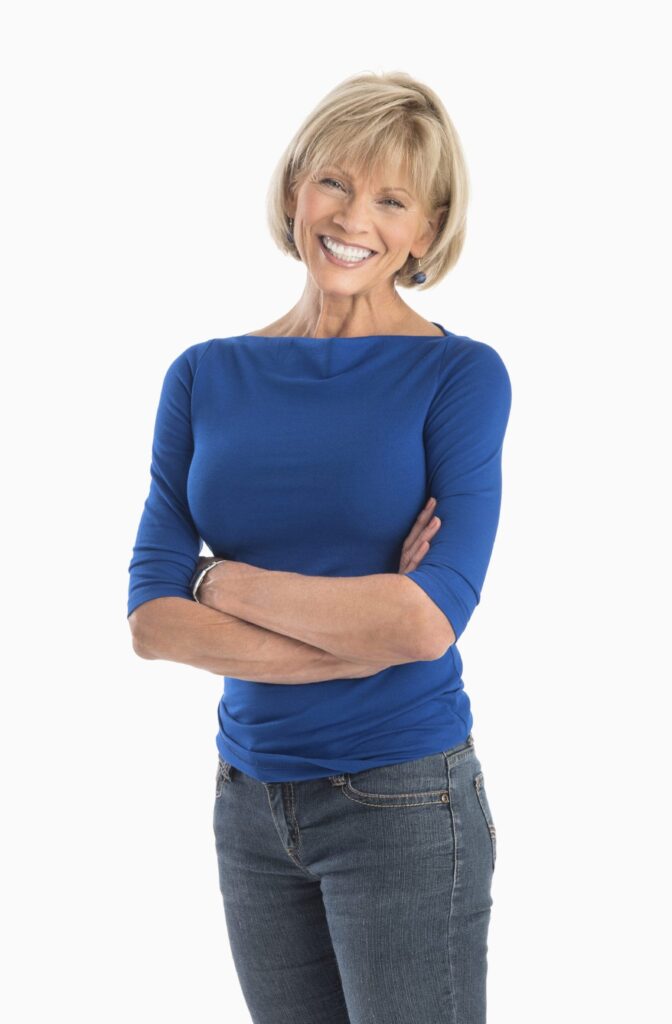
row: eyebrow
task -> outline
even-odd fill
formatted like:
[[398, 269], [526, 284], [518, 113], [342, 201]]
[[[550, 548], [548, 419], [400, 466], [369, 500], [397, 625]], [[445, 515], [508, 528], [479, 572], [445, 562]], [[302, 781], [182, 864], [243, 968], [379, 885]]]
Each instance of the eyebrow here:
[[[405, 192], [412, 200], [414, 197], [406, 188], [395, 186], [382, 186], [380, 190], [389, 192], [394, 191]], [[327, 164], [327, 167], [332, 167], [337, 170], [345, 176], [349, 178], [350, 177], [346, 171], [337, 164]]]

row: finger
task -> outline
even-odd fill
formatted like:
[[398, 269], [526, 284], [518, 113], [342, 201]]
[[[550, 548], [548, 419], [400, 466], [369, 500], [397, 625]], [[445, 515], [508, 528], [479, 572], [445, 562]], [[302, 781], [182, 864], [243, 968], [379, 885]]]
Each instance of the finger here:
[[423, 509], [418, 516], [404, 543], [404, 547], [412, 546], [418, 538], [427, 525], [433, 513], [436, 503], [436, 499], [431, 498], [427, 505]]
[[441, 525], [441, 520], [435, 516], [431, 520], [422, 530], [417, 540], [418, 544], [426, 541], [430, 541], [437, 533]]
[[409, 562], [415, 559], [420, 559], [426, 554], [429, 547], [429, 543], [434, 537], [438, 531], [441, 525], [441, 521], [438, 517], [434, 517], [424, 530], [416, 543], [408, 546], [406, 551], [403, 552], [403, 557]]
[[401, 573], [407, 573], [417, 568], [420, 562], [429, 549], [429, 543], [424, 541], [416, 547], [411, 555], [404, 558], [403, 562], [403, 566], [400, 570]]
[[423, 541], [416, 550], [413, 561], [415, 562], [414, 567], [416, 567], [427, 553], [429, 551], [430, 545], [428, 541]]

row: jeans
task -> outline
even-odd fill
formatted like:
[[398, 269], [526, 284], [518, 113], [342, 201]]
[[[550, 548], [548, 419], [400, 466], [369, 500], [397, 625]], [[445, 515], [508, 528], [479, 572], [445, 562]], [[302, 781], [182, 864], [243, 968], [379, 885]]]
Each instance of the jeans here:
[[314, 780], [268, 783], [257, 781], [218, 756], [213, 822], [220, 886], [230, 947], [241, 989], [254, 1024], [484, 1024], [486, 1017], [487, 938], [492, 904], [491, 885], [496, 859], [496, 831], [485, 788], [483, 773], [471, 732], [464, 744], [420, 759]]

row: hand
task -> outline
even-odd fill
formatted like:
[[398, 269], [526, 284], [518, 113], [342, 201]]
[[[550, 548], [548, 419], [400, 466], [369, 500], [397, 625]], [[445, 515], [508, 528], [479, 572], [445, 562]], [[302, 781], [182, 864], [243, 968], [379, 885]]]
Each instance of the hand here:
[[441, 519], [432, 515], [437, 501], [432, 497], [429, 502], [422, 510], [417, 518], [402, 547], [400, 562], [399, 574], [405, 574], [415, 569], [429, 549], [429, 542], [435, 535], [441, 524]]
[[[440, 518], [433, 516], [433, 511], [436, 506], [436, 502], [433, 497], [419, 514], [402, 547], [399, 574], [405, 574], [416, 568], [429, 549], [429, 542], [436, 533], [441, 524]], [[395, 664], [356, 662], [357, 667], [352, 670], [352, 678], [364, 678], [385, 670]]]

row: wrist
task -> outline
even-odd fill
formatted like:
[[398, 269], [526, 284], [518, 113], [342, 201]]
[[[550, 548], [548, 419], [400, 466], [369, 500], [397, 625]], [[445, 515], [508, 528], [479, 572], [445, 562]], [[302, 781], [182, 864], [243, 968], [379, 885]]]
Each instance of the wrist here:
[[198, 588], [198, 599], [201, 604], [212, 606], [215, 594], [215, 587], [217, 580], [217, 573], [221, 570], [223, 563], [219, 562], [207, 571], [203, 577]]
[[207, 571], [202, 580], [198, 590], [198, 600], [203, 604], [220, 611], [236, 614], [236, 599], [241, 593], [241, 588], [244, 580], [257, 573], [263, 571], [246, 563], [225, 559], [221, 559]]
[[199, 562], [190, 582], [190, 587], [194, 600], [199, 603], [203, 603], [203, 594], [205, 590], [206, 581], [211, 577], [216, 568], [223, 560], [214, 557], [209, 559], [203, 558], [199, 559]]

